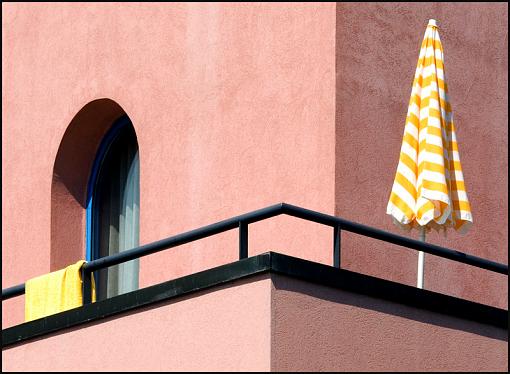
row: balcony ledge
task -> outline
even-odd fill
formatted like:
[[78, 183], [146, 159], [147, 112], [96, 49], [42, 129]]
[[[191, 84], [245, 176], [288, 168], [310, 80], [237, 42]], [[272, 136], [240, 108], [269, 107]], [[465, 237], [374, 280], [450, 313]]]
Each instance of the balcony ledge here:
[[508, 330], [508, 311], [490, 306], [369, 276], [273, 252], [262, 254], [145, 288], [47, 317], [25, 323], [2, 330], [2, 348], [11, 347], [42, 336], [80, 325], [89, 323], [159, 303], [185, 295], [197, 292], [216, 286], [264, 273], [273, 273], [321, 285], [413, 307], [501, 328]]

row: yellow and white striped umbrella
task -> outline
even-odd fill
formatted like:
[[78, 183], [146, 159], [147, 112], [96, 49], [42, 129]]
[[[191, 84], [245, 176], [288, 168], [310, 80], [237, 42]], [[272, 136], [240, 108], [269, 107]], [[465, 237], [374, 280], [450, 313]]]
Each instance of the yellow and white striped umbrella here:
[[443, 50], [435, 20], [430, 20], [422, 43], [410, 98], [403, 139], [397, 171], [386, 212], [393, 217], [395, 223], [404, 228], [423, 227], [427, 232], [432, 228], [437, 230], [441, 228], [452, 227], [461, 232], [466, 232], [472, 222], [472, 216], [464, 182], [450, 104], [445, 76]]

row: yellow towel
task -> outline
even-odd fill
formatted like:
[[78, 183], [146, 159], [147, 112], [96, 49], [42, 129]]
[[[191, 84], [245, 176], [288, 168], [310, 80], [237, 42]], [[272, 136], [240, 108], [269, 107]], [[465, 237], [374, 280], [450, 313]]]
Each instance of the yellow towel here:
[[[81, 268], [85, 261], [81, 260], [69, 266], [64, 269], [30, 279], [25, 283], [25, 321], [30, 321], [78, 307], [83, 305], [82, 290]], [[92, 300], [95, 301], [95, 285], [92, 277], [92, 287], [93, 291]]]

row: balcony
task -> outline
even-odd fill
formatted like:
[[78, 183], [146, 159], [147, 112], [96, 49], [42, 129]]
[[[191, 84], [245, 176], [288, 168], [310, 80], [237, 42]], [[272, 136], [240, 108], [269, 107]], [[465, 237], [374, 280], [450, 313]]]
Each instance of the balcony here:
[[[95, 270], [239, 227], [239, 261], [162, 283], [54, 315], [2, 330], [2, 370], [105, 371], [109, 370], [168, 371], [210, 370], [221, 371], [323, 371], [417, 371], [507, 371], [508, 311], [342, 269], [339, 261], [341, 229], [354, 232], [505, 274], [509, 267], [443, 248], [404, 238], [323, 214], [285, 204], [279, 204], [125, 252], [88, 263], [84, 271], [90, 273]], [[333, 267], [273, 252], [248, 257], [247, 238], [248, 224], [280, 214], [287, 214], [331, 226], [334, 234]], [[3, 293], [3, 297], [23, 293], [20, 287]]]

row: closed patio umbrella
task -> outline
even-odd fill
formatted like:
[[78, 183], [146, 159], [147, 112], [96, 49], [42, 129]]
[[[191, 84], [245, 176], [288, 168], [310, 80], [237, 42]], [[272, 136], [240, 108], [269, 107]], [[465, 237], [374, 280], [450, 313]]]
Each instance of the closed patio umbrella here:
[[[443, 49], [439, 36], [437, 22], [433, 20], [429, 20], [421, 47], [410, 98], [398, 166], [387, 208], [387, 214], [391, 215], [395, 223], [405, 229], [417, 228], [420, 232], [420, 240], [425, 241], [425, 233], [432, 229], [441, 230], [451, 227], [463, 233], [467, 231], [473, 220], [464, 182], [452, 113], [445, 76]], [[418, 269], [418, 287], [423, 289], [423, 270], [424, 254], [420, 250]]]

